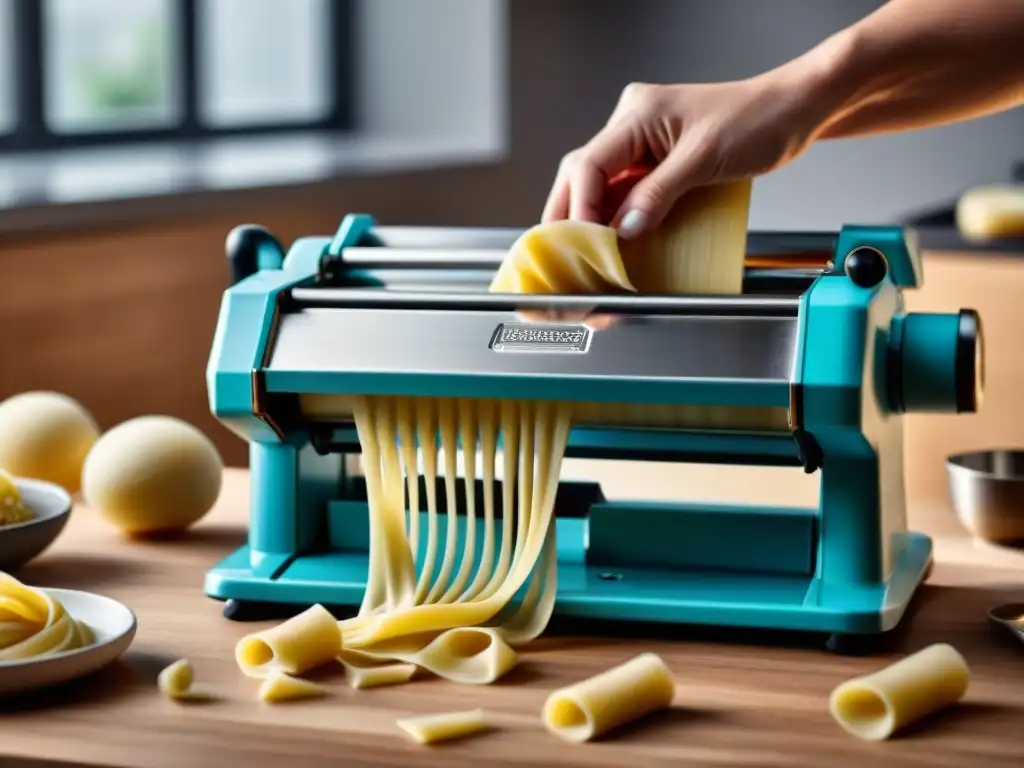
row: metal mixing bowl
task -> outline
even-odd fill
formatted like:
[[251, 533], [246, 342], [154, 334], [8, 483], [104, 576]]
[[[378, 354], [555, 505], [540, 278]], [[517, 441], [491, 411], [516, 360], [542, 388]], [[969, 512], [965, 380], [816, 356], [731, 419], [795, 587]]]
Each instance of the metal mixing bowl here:
[[991, 542], [1008, 543], [1024, 542], [1024, 450], [992, 450], [959, 454], [947, 458], [947, 470], [950, 498], [958, 518], [968, 531], [977, 537]]

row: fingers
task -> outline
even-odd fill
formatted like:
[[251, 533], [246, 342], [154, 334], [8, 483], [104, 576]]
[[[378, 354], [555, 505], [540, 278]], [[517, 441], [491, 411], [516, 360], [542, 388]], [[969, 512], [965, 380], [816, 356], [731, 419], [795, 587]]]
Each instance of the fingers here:
[[678, 147], [664, 161], [636, 183], [626, 196], [612, 220], [612, 226], [616, 227], [622, 239], [633, 239], [658, 227], [678, 200], [688, 191], [711, 180], [707, 153], [702, 151], [689, 151], [684, 147]]
[[636, 135], [636, 130], [624, 121], [605, 129], [582, 148], [568, 155], [563, 160], [542, 214], [542, 222], [568, 218], [576, 220], [603, 223], [608, 221], [607, 216], [606, 194], [610, 181], [621, 175], [642, 159], [644, 144]]
[[566, 175], [561, 166], [547, 200], [540, 220], [545, 223], [547, 222], [563, 220], [569, 218], [570, 187]]

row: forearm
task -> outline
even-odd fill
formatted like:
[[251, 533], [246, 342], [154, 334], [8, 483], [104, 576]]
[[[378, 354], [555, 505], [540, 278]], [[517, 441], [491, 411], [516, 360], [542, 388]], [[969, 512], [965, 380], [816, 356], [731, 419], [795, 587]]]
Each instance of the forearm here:
[[1024, 104], [1024, 0], [892, 0], [876, 12], [829, 39], [816, 48], [778, 70], [778, 76], [806, 92], [807, 108], [818, 121], [813, 134], [818, 139], [835, 139], [920, 128], [951, 123], [991, 114]]

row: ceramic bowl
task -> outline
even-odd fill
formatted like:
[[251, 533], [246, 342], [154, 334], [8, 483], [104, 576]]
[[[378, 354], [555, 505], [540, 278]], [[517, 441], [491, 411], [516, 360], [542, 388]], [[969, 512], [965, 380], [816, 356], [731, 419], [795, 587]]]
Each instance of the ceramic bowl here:
[[26, 522], [0, 527], [0, 571], [12, 573], [42, 553], [56, 540], [68, 521], [73, 504], [71, 496], [62, 487], [46, 481], [20, 478], [14, 479], [24, 504], [33, 514], [33, 518]]
[[32, 659], [0, 662], [0, 697], [6, 697], [63, 683], [94, 673], [118, 659], [130, 646], [136, 633], [137, 621], [132, 611], [118, 601], [100, 595], [74, 590], [45, 588], [41, 590], [60, 602], [72, 617], [87, 624], [95, 635], [95, 643], [82, 648]]

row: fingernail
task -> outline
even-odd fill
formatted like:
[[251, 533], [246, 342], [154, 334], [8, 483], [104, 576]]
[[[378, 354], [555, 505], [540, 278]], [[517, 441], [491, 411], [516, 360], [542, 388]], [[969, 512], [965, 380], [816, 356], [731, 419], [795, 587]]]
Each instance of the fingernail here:
[[618, 229], [619, 235], [627, 239], [634, 237], [642, 232], [646, 224], [646, 216], [642, 211], [635, 209], [630, 209], [623, 217]]

